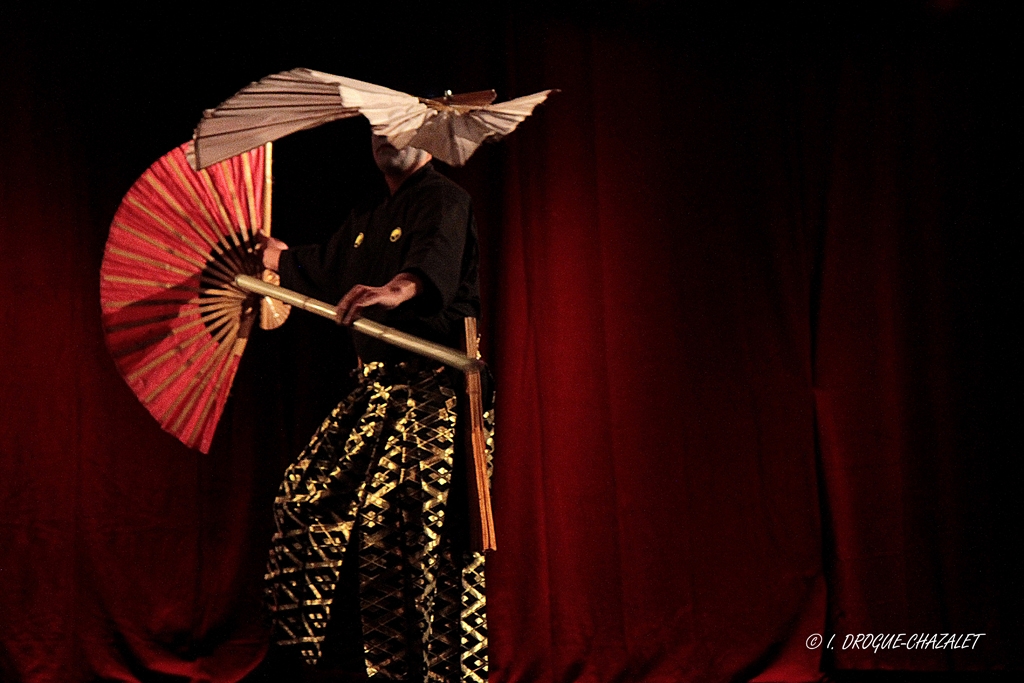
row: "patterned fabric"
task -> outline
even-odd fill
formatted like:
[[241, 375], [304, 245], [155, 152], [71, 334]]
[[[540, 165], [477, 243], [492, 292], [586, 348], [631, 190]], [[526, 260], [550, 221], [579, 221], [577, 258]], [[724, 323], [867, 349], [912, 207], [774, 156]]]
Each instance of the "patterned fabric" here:
[[[367, 675], [385, 680], [484, 681], [488, 678], [483, 554], [468, 551], [452, 540], [454, 524], [445, 518], [458, 512], [448, 504], [455, 456], [456, 396], [449, 371], [441, 369], [413, 372], [402, 366], [390, 373], [378, 362], [363, 367], [358, 387], [327, 418], [297, 461], [289, 467], [274, 506], [276, 529], [266, 575], [268, 600], [275, 622], [274, 639], [281, 645], [298, 646], [307, 663], [314, 664], [320, 659], [342, 563], [358, 562], [360, 615]], [[354, 530], [356, 541], [349, 549]], [[358, 557], [345, 557], [356, 550]]]

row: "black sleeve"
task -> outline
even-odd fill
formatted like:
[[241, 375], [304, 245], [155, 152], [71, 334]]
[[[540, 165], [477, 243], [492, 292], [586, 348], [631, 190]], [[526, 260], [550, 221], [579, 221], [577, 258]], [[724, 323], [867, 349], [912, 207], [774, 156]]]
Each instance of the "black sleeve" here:
[[324, 301], [328, 303], [337, 303], [343, 294], [340, 290], [339, 276], [351, 231], [352, 218], [350, 217], [325, 245], [306, 245], [287, 249], [281, 253], [278, 270], [281, 280], [281, 286]]
[[417, 307], [423, 313], [435, 313], [449, 306], [454, 299], [460, 283], [463, 252], [466, 244], [468, 224], [472, 209], [469, 195], [456, 186], [444, 186], [422, 194], [412, 205], [409, 217], [409, 224], [411, 228], [410, 245], [400, 271], [416, 274], [423, 280], [425, 288]]

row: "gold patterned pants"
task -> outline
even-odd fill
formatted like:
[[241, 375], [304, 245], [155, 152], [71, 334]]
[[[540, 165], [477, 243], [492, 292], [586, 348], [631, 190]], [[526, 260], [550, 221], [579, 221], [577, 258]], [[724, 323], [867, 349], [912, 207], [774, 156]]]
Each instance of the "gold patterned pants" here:
[[485, 681], [487, 677], [487, 646], [484, 587], [484, 558], [459, 541], [460, 518], [466, 514], [449, 494], [461, 463], [456, 463], [456, 396], [450, 371], [435, 369], [413, 371], [401, 366], [387, 371], [379, 362], [363, 366], [358, 387], [328, 416], [296, 462], [289, 467], [274, 505], [275, 529], [266, 577], [268, 603], [274, 619], [274, 640], [280, 645], [297, 646], [309, 665], [320, 660], [343, 563], [358, 563], [359, 616], [367, 676], [384, 680], [421, 681]]

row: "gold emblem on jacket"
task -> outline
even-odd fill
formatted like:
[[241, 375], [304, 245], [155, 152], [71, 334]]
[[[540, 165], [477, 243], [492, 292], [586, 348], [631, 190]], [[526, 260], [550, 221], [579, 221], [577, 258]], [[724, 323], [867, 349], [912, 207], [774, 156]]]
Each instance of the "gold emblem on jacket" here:
[[364, 233], [360, 232], [356, 237], [354, 241], [354, 248], [358, 248], [363, 243], [364, 239]]
[[400, 227], [396, 227], [390, 234], [390, 242], [396, 242], [400, 238], [402, 234], [402, 230]]

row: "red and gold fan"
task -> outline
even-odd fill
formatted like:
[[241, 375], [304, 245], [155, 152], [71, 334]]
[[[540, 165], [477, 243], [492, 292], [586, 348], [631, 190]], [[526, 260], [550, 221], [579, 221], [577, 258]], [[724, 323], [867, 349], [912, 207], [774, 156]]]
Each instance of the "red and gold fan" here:
[[[270, 146], [260, 147], [196, 173], [188, 166], [188, 142], [167, 154], [151, 166], [126, 194], [113, 220], [101, 269], [101, 298], [104, 333], [116, 365], [138, 398], [163, 427], [187, 445], [207, 453], [248, 337], [258, 313], [257, 298], [234, 284], [238, 274], [259, 275], [263, 270], [258, 252], [256, 232], [270, 233]], [[264, 304], [264, 328], [282, 324], [288, 308], [267, 299]]]
[[[102, 322], [107, 344], [118, 369], [138, 398], [164, 429], [189, 446], [206, 453], [210, 447], [244, 348], [259, 314], [263, 328], [271, 329], [283, 323], [291, 304], [335, 320], [335, 307], [278, 287], [275, 274], [262, 268], [257, 233], [270, 234], [271, 150], [270, 143], [195, 172], [189, 165], [190, 142], [163, 156], [140, 177], [125, 196], [113, 219], [101, 269]], [[480, 363], [466, 354], [361, 318], [351, 324], [355, 330], [468, 372], [478, 370]]]

